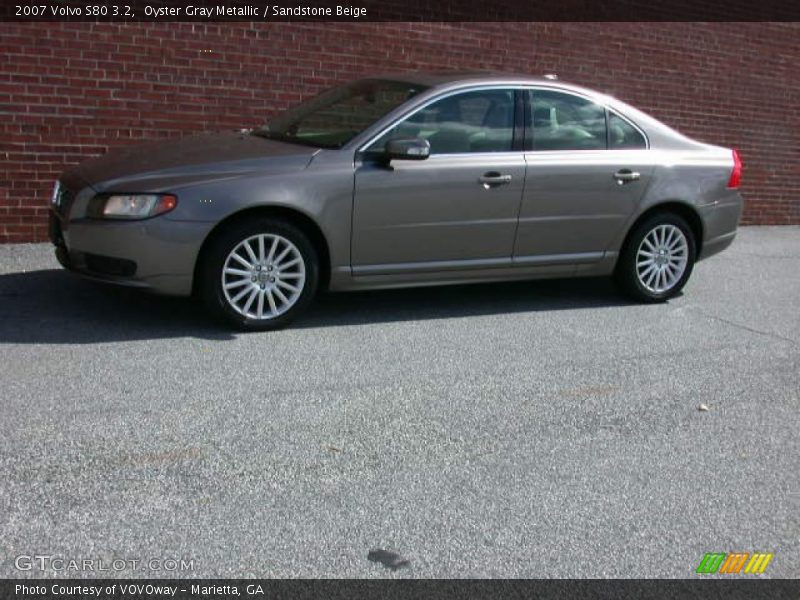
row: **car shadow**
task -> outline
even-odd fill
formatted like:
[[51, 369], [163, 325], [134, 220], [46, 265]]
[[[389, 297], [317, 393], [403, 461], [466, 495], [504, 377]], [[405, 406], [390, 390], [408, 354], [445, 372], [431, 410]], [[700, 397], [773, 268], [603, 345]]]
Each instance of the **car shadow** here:
[[[211, 319], [194, 299], [157, 296], [136, 290], [85, 281], [59, 268], [0, 275], [0, 344], [74, 344], [187, 337], [221, 341], [233, 339], [238, 333]], [[588, 279], [531, 281], [322, 294], [308, 312], [290, 327], [298, 329], [451, 318], [523, 312], [580, 309], [629, 304], [605, 277]]]
[[298, 328], [454, 318], [540, 311], [566, 310], [625, 305], [630, 303], [616, 290], [610, 278], [588, 278], [582, 279], [505, 282], [439, 286], [324, 294], [302, 319], [292, 326]]
[[82, 279], [62, 269], [51, 269], [0, 275], [0, 344], [82, 344], [134, 340], [160, 339], [186, 336], [214, 340], [234, 339], [234, 333], [207, 317], [200, 308], [187, 299], [159, 296], [132, 289], [101, 284]]

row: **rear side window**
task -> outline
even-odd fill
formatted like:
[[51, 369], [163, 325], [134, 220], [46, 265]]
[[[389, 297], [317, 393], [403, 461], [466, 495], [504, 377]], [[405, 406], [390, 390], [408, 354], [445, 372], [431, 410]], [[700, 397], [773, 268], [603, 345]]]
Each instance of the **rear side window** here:
[[607, 149], [606, 113], [603, 107], [581, 97], [561, 92], [541, 90], [532, 90], [531, 114], [534, 151], [585, 150]]
[[609, 149], [643, 149], [647, 147], [646, 141], [643, 135], [634, 127], [628, 122], [612, 112], [609, 112], [608, 124], [609, 130]]

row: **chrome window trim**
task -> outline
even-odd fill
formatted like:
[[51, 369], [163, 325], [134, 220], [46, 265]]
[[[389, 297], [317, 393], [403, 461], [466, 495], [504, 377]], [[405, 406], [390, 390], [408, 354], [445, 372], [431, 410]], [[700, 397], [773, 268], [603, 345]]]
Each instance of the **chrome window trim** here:
[[[651, 149], [649, 136], [639, 125], [607, 103], [599, 102], [593, 96], [557, 85], [521, 83], [519, 84], [485, 84], [466, 86], [449, 90], [433, 97], [399, 117], [360, 146], [355, 153], [355, 158], [359, 159], [363, 153], [367, 151], [368, 147], [376, 141], [392, 128], [436, 102], [458, 94], [487, 90], [540, 91], [552, 91], [578, 97], [593, 103], [627, 122], [643, 136], [646, 144], [645, 150]], [[586, 152], [607, 151], [612, 150], [607, 147], [603, 149], [583, 150], [565, 150], [537, 151], [533, 149], [529, 150], [513, 150], [505, 152], [463, 153], [438, 154], [430, 156], [475, 156], [479, 155], [496, 156], [500, 154], [523, 154], [535, 152]], [[615, 149], [615, 151], [628, 150], [642, 150], [640, 147], [631, 149]], [[605, 126], [608, 128], [608, 118]]]
[[415, 163], [421, 166], [428, 161], [443, 158], [470, 157], [505, 157], [509, 158], [518, 156], [526, 152], [523, 150], [508, 150], [510, 151], [487, 152], [479, 152], [449, 153], [431, 154], [427, 159], [415, 161], [402, 161], [409, 164]]

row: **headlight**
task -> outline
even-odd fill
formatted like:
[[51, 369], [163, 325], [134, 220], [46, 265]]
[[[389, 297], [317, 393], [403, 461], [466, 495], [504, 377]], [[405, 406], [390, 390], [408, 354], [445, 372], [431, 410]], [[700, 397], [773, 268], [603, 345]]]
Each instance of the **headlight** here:
[[169, 194], [113, 194], [109, 195], [96, 196], [90, 203], [87, 212], [88, 216], [96, 218], [115, 219], [143, 219], [159, 215], [173, 210], [177, 205], [177, 197]]
[[55, 206], [59, 205], [61, 190], [60, 182], [56, 181], [54, 185], [53, 190], [51, 196], [51, 204]]

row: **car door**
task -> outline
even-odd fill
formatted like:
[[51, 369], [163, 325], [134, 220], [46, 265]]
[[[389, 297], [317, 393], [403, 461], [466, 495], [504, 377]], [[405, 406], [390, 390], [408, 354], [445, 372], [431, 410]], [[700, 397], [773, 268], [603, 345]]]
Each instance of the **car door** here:
[[642, 196], [653, 170], [653, 160], [644, 135], [627, 120], [582, 96], [561, 90], [534, 89], [526, 91], [526, 152], [527, 174], [514, 253], [515, 263], [590, 263], [601, 259], [612, 241], [625, 225]]
[[[511, 88], [483, 88], [455, 93], [433, 100], [402, 119], [365, 148], [356, 159], [352, 239], [352, 267], [354, 276], [361, 275], [483, 267], [510, 263], [525, 176], [525, 161], [522, 150], [521, 126], [515, 139], [515, 121], [522, 119], [522, 92]], [[395, 137], [416, 137], [429, 140], [432, 154], [425, 161], [393, 160], [390, 165], [380, 159], [386, 142]]]

